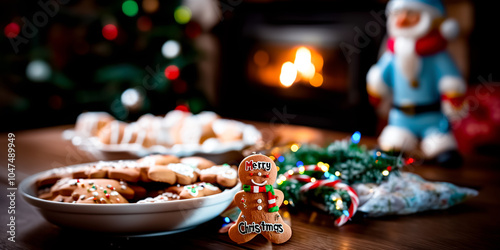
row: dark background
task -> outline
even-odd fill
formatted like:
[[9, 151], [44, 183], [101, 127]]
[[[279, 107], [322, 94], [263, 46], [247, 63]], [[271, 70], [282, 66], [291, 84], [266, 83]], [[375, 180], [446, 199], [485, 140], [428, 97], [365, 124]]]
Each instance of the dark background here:
[[[200, 109], [216, 111], [224, 116], [252, 120], [269, 121], [276, 116], [273, 108], [282, 111], [286, 105], [288, 113], [297, 115], [292, 123], [345, 131], [359, 130], [369, 134], [377, 134], [377, 117], [368, 102], [364, 86], [366, 73], [370, 65], [376, 62], [379, 47], [383, 37], [375, 38], [368, 48], [363, 48], [352, 86], [349, 93], [308, 93], [316, 102], [283, 98], [281, 93], [262, 91], [270, 101], [254, 105], [242, 104], [241, 99], [260, 92], [246, 87], [250, 85], [244, 77], [244, 58], [248, 56], [244, 46], [256, 41], [247, 40], [238, 28], [245, 24], [246, 17], [257, 14], [264, 15], [279, 21], [279, 15], [294, 17], [285, 20], [307, 24], [322, 22], [342, 21], [342, 14], [356, 13], [366, 17], [370, 10], [380, 11], [385, 8], [385, 1], [219, 1], [221, 14], [220, 19], [213, 28], [204, 32], [216, 38], [220, 58], [215, 77], [215, 85], [198, 88], [204, 76], [196, 66], [196, 60], [205, 52], [197, 50], [193, 39], [182, 37], [191, 49], [182, 57], [191, 63], [182, 68], [181, 76], [193, 89], [181, 95], [169, 88], [159, 91], [146, 92], [148, 99], [141, 109], [120, 119], [133, 120], [143, 113], [164, 114], [186, 100], [197, 98]], [[143, 50], [138, 50], [135, 46], [139, 36], [132, 28], [127, 28], [128, 35], [121, 43], [108, 45], [109, 52], [104, 55], [89, 54], [73, 56], [66, 64], [59, 68], [60, 72], [69, 75], [75, 83], [70, 89], [55, 84], [30, 82], [26, 77], [26, 66], [33, 57], [41, 55], [50, 58], [58, 47], [73, 41], [74, 37], [56, 37], [49, 27], [61, 24], [70, 30], [75, 27], [85, 27], [87, 31], [84, 39], [92, 46], [101, 42], [100, 31], [102, 23], [91, 18], [72, 17], [70, 11], [50, 19], [48, 25], [40, 29], [36, 37], [31, 39], [27, 45], [22, 45], [19, 53], [14, 53], [5, 35], [0, 36], [0, 114], [2, 118], [1, 131], [8, 131], [74, 123], [77, 115], [84, 111], [111, 111], [110, 105], [119, 98], [120, 93], [135, 83], [130, 79], [97, 83], [91, 75], [112, 64], [131, 62], [144, 72], [144, 65], [155, 65], [160, 53], [158, 49], [165, 40], [177, 35], [167, 33], [161, 38], [149, 40]], [[464, 50], [468, 63], [466, 78], [471, 87], [484, 81], [493, 82], [500, 81], [499, 60], [497, 4], [493, 1], [444, 1], [447, 5], [467, 2], [473, 6], [472, 32], [465, 38], [468, 43]], [[1, 1], [0, 26], [4, 27], [16, 17], [31, 16], [41, 9], [35, 1]], [[176, 6], [159, 9], [164, 12], [158, 15], [156, 25], [170, 25], [170, 29], [186, 30], [184, 25], [173, 25], [167, 14]], [[129, 22], [116, 11], [110, 11], [111, 4], [93, 0], [99, 11], [114, 15], [122, 23]], [[362, 25], [371, 19], [356, 18], [348, 21], [353, 25]], [[356, 101], [347, 105], [345, 100], [352, 91], [357, 95]], [[83, 6], [81, 1], [70, 1], [65, 7]], [[88, 97], [91, 101], [81, 102], [81, 96]], [[89, 9], [89, 17], [95, 14], [94, 9]], [[311, 109], [311, 104], [318, 108]], [[134, 23], [128, 25], [133, 28]]]

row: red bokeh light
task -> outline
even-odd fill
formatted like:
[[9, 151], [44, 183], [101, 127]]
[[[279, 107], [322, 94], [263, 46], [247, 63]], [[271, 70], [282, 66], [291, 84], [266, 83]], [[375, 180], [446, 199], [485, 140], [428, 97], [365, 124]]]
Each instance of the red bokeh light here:
[[115, 40], [118, 35], [118, 30], [116, 26], [112, 24], [108, 24], [103, 27], [102, 32], [103, 37], [108, 40]]
[[180, 74], [179, 68], [178, 67], [174, 65], [167, 66], [164, 72], [166, 78], [170, 80], [174, 80], [178, 78]]
[[409, 165], [413, 163], [414, 163], [414, 159], [413, 158], [409, 158], [406, 160], [406, 164]]
[[18, 36], [20, 32], [20, 26], [16, 23], [12, 22], [12, 23], [7, 24], [4, 29], [4, 33], [6, 37], [10, 38], [14, 38]]

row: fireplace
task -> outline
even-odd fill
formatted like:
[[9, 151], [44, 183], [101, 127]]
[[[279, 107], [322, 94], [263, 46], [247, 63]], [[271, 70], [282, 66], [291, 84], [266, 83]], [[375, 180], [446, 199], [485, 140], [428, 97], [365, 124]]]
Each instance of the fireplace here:
[[[222, 52], [220, 82], [217, 93], [217, 110], [223, 115], [244, 119], [284, 122], [351, 132], [357, 130], [370, 134], [375, 134], [376, 115], [369, 104], [365, 88], [365, 75], [371, 65], [376, 62], [381, 42], [385, 33], [383, 25], [379, 25], [377, 34], [370, 33], [369, 39], [363, 42], [362, 47], [356, 39], [360, 38], [359, 31], [364, 32], [365, 26], [376, 21], [374, 14], [384, 9], [383, 5], [366, 1], [294, 1], [250, 1], [243, 3], [235, 8], [229, 17], [222, 21], [215, 31], [219, 38]], [[275, 119], [284, 113], [291, 119]], [[361, 35], [366, 38], [366, 34]]]

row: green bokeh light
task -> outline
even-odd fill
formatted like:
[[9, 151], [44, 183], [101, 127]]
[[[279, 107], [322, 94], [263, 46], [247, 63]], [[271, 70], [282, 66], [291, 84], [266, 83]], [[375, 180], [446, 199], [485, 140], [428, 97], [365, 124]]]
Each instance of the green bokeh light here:
[[185, 24], [189, 22], [192, 14], [189, 8], [185, 6], [180, 6], [175, 10], [174, 15], [174, 17], [177, 23], [178, 22], [180, 24]]
[[126, 0], [122, 5], [122, 10], [124, 14], [130, 17], [137, 15], [138, 11], [138, 5], [135, 1], [131, 0]]

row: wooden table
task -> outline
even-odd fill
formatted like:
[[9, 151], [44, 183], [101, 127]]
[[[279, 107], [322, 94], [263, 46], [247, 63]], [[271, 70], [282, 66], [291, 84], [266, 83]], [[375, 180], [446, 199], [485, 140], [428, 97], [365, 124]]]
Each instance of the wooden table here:
[[[16, 243], [7, 240], [8, 209], [7, 188], [7, 133], [2, 133], [0, 137], [0, 164], [2, 168], [0, 180], [1, 186], [1, 223], [3, 231], [0, 243], [0, 249], [52, 249], [64, 247], [68, 249], [121, 248], [133, 247], [137, 249], [154, 246], [165, 248], [176, 245], [191, 248], [226, 249], [241, 248], [334, 249], [399, 249], [412, 248], [435, 249], [458, 248], [483, 249], [500, 247], [499, 213], [500, 209], [500, 158], [475, 155], [466, 156], [464, 167], [457, 169], [445, 169], [437, 166], [419, 165], [410, 170], [429, 180], [436, 181], [445, 181], [479, 190], [479, 195], [461, 204], [444, 211], [432, 211], [412, 215], [377, 218], [366, 218], [353, 221], [339, 228], [333, 226], [333, 218], [310, 209], [291, 214], [292, 238], [284, 245], [274, 245], [259, 236], [249, 243], [237, 245], [230, 240], [227, 234], [218, 233], [223, 219], [217, 218], [192, 230], [174, 235], [151, 237], [122, 237], [89, 232], [77, 232], [60, 228], [47, 222], [36, 209], [25, 202], [18, 193], [16, 201]], [[78, 149], [69, 142], [62, 139], [61, 133], [71, 125], [22, 131], [15, 131], [16, 164], [16, 179], [17, 183], [29, 175], [55, 167], [106, 159], [134, 158], [129, 155], [93, 155]], [[269, 144], [280, 145], [291, 142], [309, 142], [325, 145], [334, 140], [346, 138], [349, 134], [297, 126], [268, 123], [254, 123], [263, 133], [265, 138], [273, 139]], [[373, 147], [375, 143], [375, 138], [362, 138], [361, 143]]]

